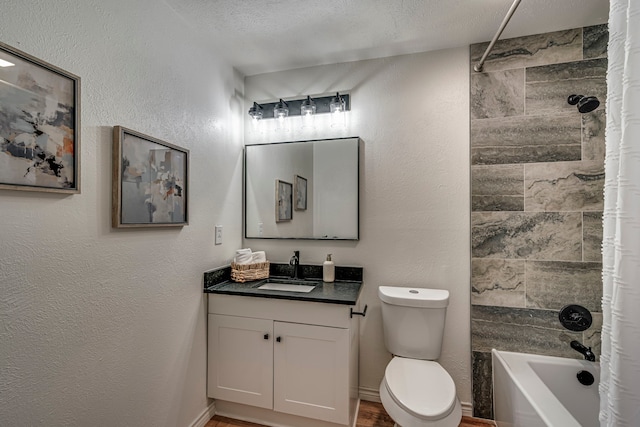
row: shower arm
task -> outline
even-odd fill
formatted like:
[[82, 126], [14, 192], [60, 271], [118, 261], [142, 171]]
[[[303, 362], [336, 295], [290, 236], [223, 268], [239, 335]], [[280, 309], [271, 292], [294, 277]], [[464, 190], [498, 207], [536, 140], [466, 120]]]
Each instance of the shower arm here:
[[477, 72], [482, 72], [484, 63], [487, 57], [508, 23], [519, 4], [520, 4], [521, 0], [514, 0], [514, 1], [502, 22], [497, 32], [491, 41], [483, 55], [478, 63], [474, 65], [473, 69]]

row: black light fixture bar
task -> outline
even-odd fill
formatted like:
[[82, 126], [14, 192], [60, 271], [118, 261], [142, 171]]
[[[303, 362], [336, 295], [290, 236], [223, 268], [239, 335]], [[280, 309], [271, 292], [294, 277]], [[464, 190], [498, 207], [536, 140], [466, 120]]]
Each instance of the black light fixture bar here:
[[[330, 104], [335, 95], [329, 95], [331, 96], [317, 97], [312, 97], [312, 98], [316, 105], [316, 114], [330, 113]], [[289, 111], [288, 117], [301, 115], [301, 108], [302, 102], [308, 98], [304, 97], [304, 98], [289, 100], [284, 99], [288, 105]], [[274, 108], [279, 101], [271, 103], [258, 103], [262, 107], [263, 115], [262, 119], [270, 119], [275, 117], [273, 112]], [[340, 97], [345, 101], [345, 112], [350, 110], [350, 94], [340, 94]]]

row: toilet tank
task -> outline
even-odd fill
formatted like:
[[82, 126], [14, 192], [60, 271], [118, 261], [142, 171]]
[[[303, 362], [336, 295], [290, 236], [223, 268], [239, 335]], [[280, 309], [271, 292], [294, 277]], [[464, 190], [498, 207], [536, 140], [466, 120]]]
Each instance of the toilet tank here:
[[397, 356], [428, 360], [437, 360], [440, 356], [444, 331], [446, 310], [449, 298], [448, 290], [416, 288], [380, 286], [378, 294], [381, 301], [385, 345], [388, 351]]

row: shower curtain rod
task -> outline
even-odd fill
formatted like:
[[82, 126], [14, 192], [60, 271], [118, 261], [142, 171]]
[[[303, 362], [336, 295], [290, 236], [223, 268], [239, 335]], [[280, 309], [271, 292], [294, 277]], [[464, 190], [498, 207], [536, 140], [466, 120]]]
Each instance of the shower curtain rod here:
[[482, 72], [484, 63], [487, 57], [508, 23], [519, 4], [522, 0], [515, 0], [507, 13], [500, 26], [497, 32], [491, 41], [485, 52], [478, 63], [474, 65], [473, 69], [477, 72]]

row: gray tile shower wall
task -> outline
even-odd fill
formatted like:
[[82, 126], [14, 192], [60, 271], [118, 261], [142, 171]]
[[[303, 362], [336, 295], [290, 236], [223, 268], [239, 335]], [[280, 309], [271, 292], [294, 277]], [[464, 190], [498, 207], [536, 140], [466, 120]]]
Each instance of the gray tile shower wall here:
[[525, 211], [540, 211], [544, 212], [555, 211], [602, 211], [604, 205], [603, 201], [604, 179], [604, 166], [602, 161], [582, 161], [578, 162], [565, 162], [532, 164], [525, 167]]
[[607, 58], [600, 59], [577, 61], [534, 67], [526, 69], [525, 92], [525, 110], [527, 115], [536, 115], [570, 113], [575, 113], [576, 107], [567, 103], [567, 96], [571, 94], [580, 94], [598, 97], [603, 106], [606, 99], [606, 79]]
[[[583, 28], [567, 30], [509, 39], [499, 40], [494, 46], [484, 65], [484, 71], [489, 72], [500, 70], [523, 68], [556, 63], [574, 61], [583, 59]], [[481, 58], [489, 42], [470, 45], [471, 66]], [[602, 49], [597, 47], [598, 42], [589, 42], [590, 49], [598, 52]], [[597, 40], [596, 30], [594, 34], [590, 33], [590, 40]]]
[[581, 212], [472, 212], [471, 218], [472, 248], [472, 258], [529, 259], [548, 260], [581, 261], [582, 216]]
[[559, 324], [557, 311], [520, 308], [516, 309], [504, 307], [478, 306], [472, 306], [472, 323], [474, 330], [474, 351], [488, 353], [494, 348], [506, 351], [524, 352], [565, 357], [581, 356], [570, 347], [569, 342], [574, 339], [582, 341], [584, 337], [582, 332], [573, 332], [565, 329]]
[[525, 115], [500, 118], [471, 119], [471, 165], [487, 165], [566, 161], [576, 161], [581, 159], [582, 120], [577, 110], [569, 113], [544, 116], [529, 116]]
[[583, 260], [586, 261], [600, 262], [602, 259], [601, 248], [603, 236], [603, 212], [583, 212]]
[[473, 395], [473, 400], [474, 416], [479, 418], [490, 419], [494, 419], [492, 403], [493, 386], [492, 381], [486, 381], [487, 378], [492, 378], [492, 370], [491, 353], [487, 352], [480, 352], [472, 351], [472, 380], [476, 391]]
[[499, 259], [474, 258], [472, 262], [471, 272], [472, 278], [471, 301], [473, 305], [499, 306], [510, 307], [525, 307], [525, 260]]
[[598, 160], [604, 163], [605, 151], [605, 129], [606, 121], [604, 109], [600, 109], [590, 113], [582, 115], [582, 160]]
[[[600, 305], [601, 293], [601, 255], [604, 170], [604, 144], [608, 29], [606, 25], [588, 27], [498, 41], [485, 63], [484, 73], [470, 72], [471, 137], [471, 251], [472, 255], [471, 292], [473, 391], [474, 416], [493, 419], [491, 349], [523, 352], [577, 358], [582, 356], [570, 348], [569, 341], [576, 339], [591, 347], [599, 355], [602, 318]], [[580, 304], [592, 311], [593, 326], [585, 332], [572, 332], [563, 328], [558, 321], [558, 311], [566, 304]], [[570, 94], [597, 96], [601, 103], [599, 109], [583, 115], [566, 101]], [[478, 61], [489, 43], [470, 45], [471, 66]]]
[[472, 180], [474, 184], [472, 196], [472, 211], [524, 211], [524, 165], [520, 164], [513, 165], [503, 165], [477, 166], [472, 168]]

